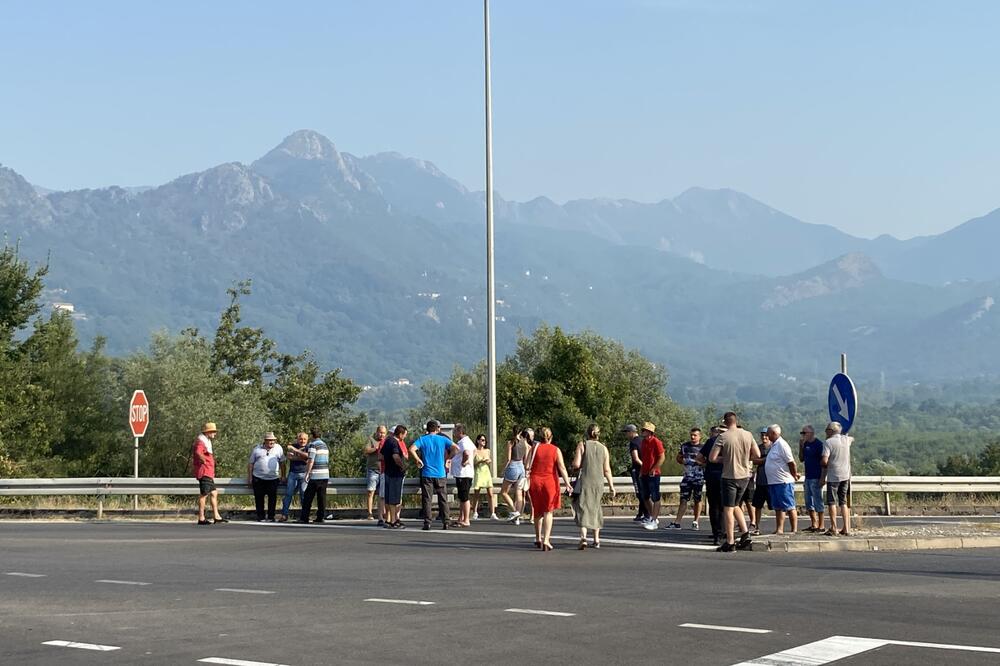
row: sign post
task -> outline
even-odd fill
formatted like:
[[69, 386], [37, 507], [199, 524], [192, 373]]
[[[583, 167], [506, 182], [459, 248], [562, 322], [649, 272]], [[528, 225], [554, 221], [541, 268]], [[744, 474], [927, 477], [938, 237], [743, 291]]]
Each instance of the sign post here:
[[[828, 395], [828, 403], [830, 420], [840, 423], [842, 428], [841, 432], [846, 435], [854, 424], [857, 415], [858, 401], [857, 391], [853, 382], [847, 374], [847, 354], [842, 352], [840, 361], [841, 371], [832, 378]], [[848, 502], [848, 507], [853, 507], [853, 501], [852, 492], [849, 491]]]
[[843, 434], [847, 434], [851, 428], [856, 418], [858, 403], [857, 392], [853, 382], [846, 373], [846, 355], [842, 355], [841, 362], [842, 371], [834, 376], [829, 387], [828, 402], [830, 420], [841, 424]]
[[[134, 438], [134, 478], [139, 479], [139, 439], [144, 436], [149, 424], [149, 404], [144, 391], [140, 389], [133, 392], [129, 408], [129, 425]], [[133, 497], [133, 510], [138, 510], [138, 494]]]

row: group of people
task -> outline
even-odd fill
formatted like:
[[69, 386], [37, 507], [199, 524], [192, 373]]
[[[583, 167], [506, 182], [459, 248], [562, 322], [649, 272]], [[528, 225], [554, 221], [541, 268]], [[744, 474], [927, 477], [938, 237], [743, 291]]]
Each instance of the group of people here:
[[[794, 485], [800, 478], [796, 460], [777, 423], [761, 429], [759, 445], [750, 432], [742, 428], [735, 413], [727, 412], [721, 424], [711, 429], [709, 438], [703, 445], [701, 429], [692, 428], [689, 441], [680, 446], [675, 459], [684, 468], [676, 516], [665, 529], [679, 529], [689, 503], [693, 503], [692, 529], [698, 530], [704, 495], [707, 495], [713, 542], [721, 552], [752, 549], [752, 536], [758, 535], [765, 505], [775, 512], [776, 534], [796, 533], [799, 527]], [[811, 524], [804, 532], [821, 532], [828, 536], [846, 536], [851, 533], [849, 504], [851, 471], [850, 452], [853, 439], [841, 432], [841, 424], [831, 421], [826, 427], [826, 441], [816, 439], [813, 426], [805, 424], [800, 431], [798, 459], [804, 466], [805, 503]], [[655, 435], [655, 424], [646, 422], [641, 431], [633, 424], [624, 429], [629, 438], [632, 480], [640, 505], [635, 520], [648, 530], [659, 529], [660, 497], [660, 471], [666, 457], [664, 445]], [[826, 492], [825, 502], [830, 518], [829, 528], [824, 528], [824, 487]], [[739, 541], [735, 538], [737, 525], [739, 529]]]
[[[298, 432], [295, 444], [289, 444], [286, 449], [279, 445], [273, 432], [266, 433], [261, 443], [253, 446], [247, 464], [247, 481], [254, 493], [257, 521], [288, 521], [293, 495], [299, 495], [302, 508], [298, 522], [308, 522], [313, 502], [318, 506], [315, 522], [324, 523], [326, 507], [326, 491], [329, 480], [329, 447], [322, 439], [319, 429], [313, 429], [310, 433]], [[215, 482], [215, 461], [213, 443], [218, 431], [215, 422], [206, 422], [192, 447], [192, 471], [199, 483], [198, 526], [229, 522], [218, 511], [218, 492]], [[286, 484], [280, 517], [276, 517], [277, 491], [280, 481]], [[212, 508], [213, 520], [206, 519], [206, 503]]]
[[[798, 517], [794, 488], [801, 475], [794, 455], [777, 423], [760, 430], [760, 442], [739, 425], [737, 414], [728, 411], [703, 444], [700, 428], [691, 429], [689, 440], [678, 447], [674, 460], [683, 466], [678, 509], [665, 529], [679, 529], [690, 504], [692, 511], [691, 529], [698, 530], [705, 499], [714, 543], [721, 552], [751, 549], [766, 506], [775, 513], [777, 535], [798, 532]], [[420, 436], [407, 445], [408, 428], [399, 424], [390, 433], [384, 424], [377, 427], [364, 446], [368, 519], [387, 529], [406, 529], [401, 519], [403, 481], [411, 462], [419, 472], [423, 530], [432, 529], [434, 500], [442, 529], [469, 527], [478, 517], [482, 494], [487, 498], [490, 520], [499, 520], [493, 486], [491, 453], [483, 433], [471, 440], [463, 424], [455, 424], [452, 438], [442, 434], [439, 421], [429, 420]], [[578, 549], [599, 548], [605, 488], [616, 495], [607, 446], [600, 441], [600, 427], [592, 423], [575, 449], [569, 467], [549, 428], [541, 428], [537, 441], [533, 428], [516, 428], [508, 443], [499, 497], [508, 508], [506, 519], [519, 525], [530, 500], [530, 519], [534, 527], [536, 549], [550, 551], [553, 513], [560, 508], [562, 494], [570, 495], [579, 537]], [[282, 448], [271, 431], [250, 451], [246, 478], [254, 493], [257, 520], [287, 522], [293, 497], [299, 493], [302, 508], [297, 521], [308, 522], [314, 500], [318, 508], [314, 522], [324, 522], [329, 474], [329, 449], [317, 429], [298, 434], [295, 444]], [[797, 460], [804, 465], [805, 505], [811, 521], [805, 531], [833, 536], [850, 534], [850, 451], [853, 438], [842, 434], [839, 422], [826, 425], [826, 441], [818, 440], [811, 424], [801, 427]], [[667, 451], [652, 422], [625, 425], [633, 484], [639, 507], [634, 520], [650, 531], [660, 528], [661, 494], [660, 478]], [[194, 473], [199, 482], [198, 525], [228, 521], [219, 514], [212, 447], [218, 428], [209, 421], [193, 445]], [[447, 477], [453, 477], [458, 505], [458, 517], [452, 521], [447, 494]], [[276, 516], [277, 488], [282, 480], [286, 485], [280, 516]], [[206, 500], [210, 501], [214, 522], [206, 519]], [[829, 527], [824, 527], [824, 515], [829, 514]]]

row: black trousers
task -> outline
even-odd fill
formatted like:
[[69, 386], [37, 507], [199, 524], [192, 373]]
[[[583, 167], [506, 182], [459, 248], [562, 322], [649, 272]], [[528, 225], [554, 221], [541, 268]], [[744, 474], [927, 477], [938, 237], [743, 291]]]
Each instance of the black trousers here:
[[267, 502], [267, 519], [272, 521], [275, 519], [278, 479], [266, 480], [254, 476], [252, 479], [252, 485], [255, 501], [255, 505], [257, 520], [265, 520], [264, 502], [266, 496]]
[[706, 493], [708, 504], [708, 510], [713, 536], [719, 538], [723, 538], [725, 530], [723, 519], [722, 479], [718, 476], [705, 474], [706, 489]]
[[302, 502], [302, 509], [299, 520], [302, 522], [307, 522], [310, 514], [313, 500], [315, 498], [317, 505], [317, 514], [316, 521], [321, 522], [325, 519], [326, 505], [326, 494], [329, 479], [310, 479], [305, 492]]
[[631, 467], [630, 472], [638, 505], [637, 512], [637, 516], [642, 517], [648, 517], [648, 512], [644, 503], [645, 501], [645, 493], [640, 478], [641, 468], [635, 467]]
[[447, 501], [446, 488], [446, 478], [431, 478], [421, 477], [421, 515], [425, 525], [429, 525], [432, 519], [431, 512], [431, 507], [432, 495], [436, 493], [438, 508], [438, 516], [445, 525], [449, 520], [449, 506]]

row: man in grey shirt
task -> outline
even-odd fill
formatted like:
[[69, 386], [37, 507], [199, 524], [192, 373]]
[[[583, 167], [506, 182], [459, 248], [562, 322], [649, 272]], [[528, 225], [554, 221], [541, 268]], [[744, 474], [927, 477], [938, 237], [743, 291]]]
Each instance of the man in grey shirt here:
[[[737, 415], [733, 412], [727, 412], [724, 416], [724, 424], [728, 430], [718, 436], [709, 457], [710, 462], [719, 462], [723, 463], [722, 488], [726, 542], [718, 547], [719, 552], [731, 552], [737, 549], [753, 550], [744, 514], [739, 506], [751, 478], [751, 459], [760, 457], [760, 450], [751, 433], [739, 427]], [[738, 523], [741, 531], [740, 545], [735, 544], [734, 531], [734, 522]]]
[[[829, 536], [841, 535], [846, 536], [850, 534], [850, 513], [849, 504], [851, 471], [850, 458], [850, 451], [853, 438], [843, 434], [841, 423], [831, 421], [826, 428], [826, 440], [823, 445], [821, 463], [826, 480], [826, 502], [832, 526], [823, 534]], [[837, 524], [838, 506], [843, 517], [843, 527], [838, 533]]]

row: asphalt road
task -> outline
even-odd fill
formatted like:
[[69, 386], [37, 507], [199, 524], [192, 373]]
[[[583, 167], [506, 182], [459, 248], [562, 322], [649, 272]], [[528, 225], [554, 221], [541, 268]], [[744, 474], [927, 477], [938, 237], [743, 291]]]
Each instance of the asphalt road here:
[[752, 552], [719, 554], [706, 547], [707, 534], [688, 530], [648, 533], [626, 520], [609, 520], [601, 550], [576, 551], [571, 522], [559, 520], [555, 551], [544, 553], [533, 549], [530, 527], [481, 522], [468, 531], [392, 531], [346, 522], [315, 526], [246, 523], [199, 527], [184, 523], [56, 523], [10, 521], [0, 523], [0, 664], [189, 664], [472, 663], [503, 660], [512, 662], [741, 664], [770, 655], [764, 663], [925, 664], [994, 664], [1000, 662], [1000, 625], [995, 608], [1000, 595], [1000, 552], [992, 550], [787, 554]]

